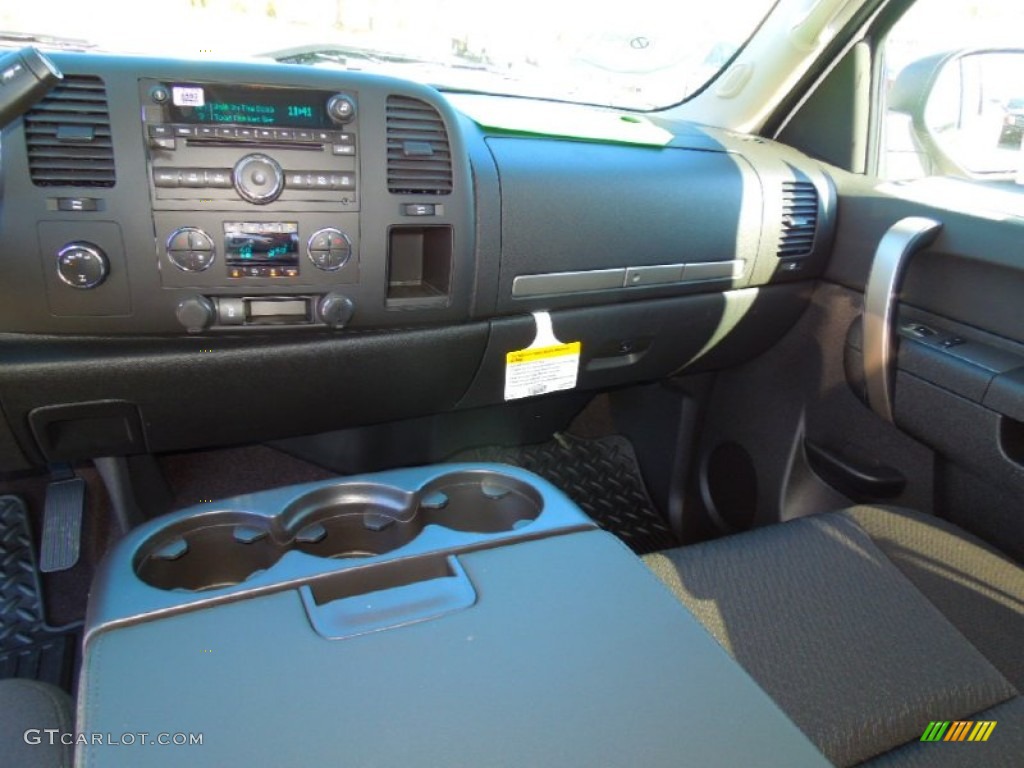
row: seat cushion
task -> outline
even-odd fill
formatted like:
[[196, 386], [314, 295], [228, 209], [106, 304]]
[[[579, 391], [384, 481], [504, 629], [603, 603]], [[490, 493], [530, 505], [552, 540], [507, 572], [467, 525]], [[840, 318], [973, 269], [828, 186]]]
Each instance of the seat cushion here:
[[[0, 679], [0, 743], [3, 753], [2, 764], [7, 768], [64, 768], [72, 765], [73, 747], [62, 745], [59, 734], [68, 734], [68, 740], [73, 734], [72, 705], [68, 694], [52, 685], [25, 679]], [[46, 729], [55, 729], [58, 733], [53, 736], [53, 744]]]
[[[833, 763], [850, 766], [919, 739], [931, 720], [962, 720], [1015, 698], [1017, 689], [888, 555], [899, 548], [902, 559], [921, 569], [928, 555], [913, 559], [907, 552], [916, 548], [937, 560], [952, 544], [943, 537], [954, 534], [944, 525], [931, 536], [924, 517], [892, 510], [865, 507], [788, 522], [711, 542], [648, 556], [644, 560]], [[1020, 570], [1003, 559], [998, 566], [990, 558], [995, 554], [966, 539], [946, 570], [971, 575], [991, 593], [1016, 588], [1012, 573]], [[967, 598], [930, 584], [947, 602], [960, 603]], [[1002, 643], [994, 643], [1000, 663], [1013, 670], [1015, 664], [1003, 657]], [[999, 569], [996, 588], [984, 580]], [[1015, 598], [1018, 611], [1024, 602], [1023, 588]], [[872, 531], [886, 540], [879, 544], [868, 533]], [[973, 613], [961, 607], [960, 621]], [[984, 626], [971, 631], [985, 635]]]
[[844, 511], [844, 515], [854, 520], [872, 539], [887, 557], [1000, 672], [1019, 690], [1024, 691], [1024, 569], [985, 543], [950, 523], [932, 516], [905, 510], [860, 506]]

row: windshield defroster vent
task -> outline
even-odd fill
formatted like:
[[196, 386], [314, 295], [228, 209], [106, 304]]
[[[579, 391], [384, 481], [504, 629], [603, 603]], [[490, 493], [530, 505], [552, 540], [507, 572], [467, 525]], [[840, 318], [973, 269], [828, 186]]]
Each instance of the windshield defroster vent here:
[[789, 181], [783, 183], [783, 211], [782, 228], [777, 256], [781, 259], [796, 258], [809, 255], [813, 249], [818, 219], [819, 198], [814, 184], [808, 181]]
[[96, 77], [67, 75], [24, 117], [30, 174], [33, 182], [39, 186], [112, 187], [115, 182], [115, 169], [107, 99], [103, 81]]
[[393, 95], [388, 97], [386, 107], [387, 143], [387, 171], [389, 192], [397, 194], [421, 194], [444, 195], [452, 192], [452, 163], [448, 137], [443, 120], [437, 110], [425, 102], [417, 99]]

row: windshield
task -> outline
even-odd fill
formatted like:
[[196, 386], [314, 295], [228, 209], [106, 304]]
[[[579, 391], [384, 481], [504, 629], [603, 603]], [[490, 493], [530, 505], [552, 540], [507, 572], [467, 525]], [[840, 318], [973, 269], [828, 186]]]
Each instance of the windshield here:
[[157, 3], [116, 0], [50, 0], [12, 4], [0, 11], [0, 29], [8, 46], [32, 43], [43, 49], [60, 48], [194, 58], [238, 59], [254, 58], [390, 74], [448, 89], [522, 95], [649, 110], [676, 103], [703, 87], [734, 56], [774, 4], [774, 0], [719, 0], [709, 3], [638, 0], [607, 6], [587, 0], [519, 0], [498, 4], [475, 0], [167, 0]]

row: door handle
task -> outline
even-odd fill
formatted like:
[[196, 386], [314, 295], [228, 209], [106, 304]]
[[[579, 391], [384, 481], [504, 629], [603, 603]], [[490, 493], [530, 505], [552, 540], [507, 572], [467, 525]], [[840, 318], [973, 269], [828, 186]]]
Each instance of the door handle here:
[[884, 420], [893, 423], [893, 406], [894, 348], [896, 341], [896, 303], [907, 264], [914, 254], [934, 241], [942, 227], [941, 222], [922, 217], [909, 217], [896, 222], [883, 236], [876, 249], [865, 292], [863, 330], [863, 356], [864, 378], [869, 406]]

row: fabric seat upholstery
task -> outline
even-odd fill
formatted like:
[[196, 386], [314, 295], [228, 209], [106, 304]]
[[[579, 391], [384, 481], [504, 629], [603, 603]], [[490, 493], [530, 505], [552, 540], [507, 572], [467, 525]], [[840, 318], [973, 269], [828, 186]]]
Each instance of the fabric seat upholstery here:
[[[920, 513], [876, 507], [858, 507], [776, 525], [706, 543], [646, 556], [647, 564], [835, 765], [846, 766], [868, 761], [882, 765], [1019, 765], [1024, 749], [1024, 657], [1024, 570], [987, 545], [944, 521]], [[932, 720], [998, 720], [989, 742], [965, 744], [920, 743], [921, 734]]]

